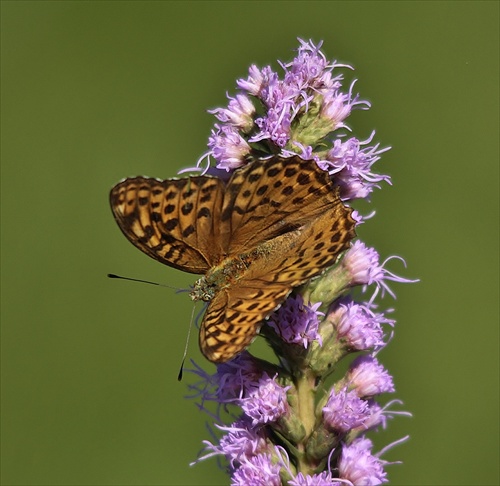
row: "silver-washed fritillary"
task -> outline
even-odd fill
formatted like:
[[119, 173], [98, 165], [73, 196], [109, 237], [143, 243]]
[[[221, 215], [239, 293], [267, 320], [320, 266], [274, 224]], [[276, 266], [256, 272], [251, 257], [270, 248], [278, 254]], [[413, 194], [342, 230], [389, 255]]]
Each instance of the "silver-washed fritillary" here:
[[292, 289], [334, 264], [339, 254], [348, 247], [355, 234], [351, 210], [342, 203], [328, 173], [322, 170], [312, 161], [304, 161], [298, 157], [276, 158], [255, 162], [235, 171], [227, 183], [218, 178], [206, 176], [161, 180], [141, 177], [129, 178], [114, 186], [110, 194], [111, 209], [121, 230], [136, 247], [163, 264], [191, 273], [204, 274], [196, 283], [191, 293], [193, 299], [209, 302], [200, 329], [200, 348], [208, 360], [219, 363], [229, 360], [246, 348], [258, 332], [263, 320], [280, 305]]

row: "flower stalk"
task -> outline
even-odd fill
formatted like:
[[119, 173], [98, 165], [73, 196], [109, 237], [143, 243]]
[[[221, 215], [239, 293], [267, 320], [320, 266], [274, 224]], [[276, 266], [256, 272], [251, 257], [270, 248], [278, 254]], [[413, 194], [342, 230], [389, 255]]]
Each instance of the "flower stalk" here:
[[[216, 427], [220, 435], [214, 442], [204, 441], [204, 450], [197, 462], [215, 455], [225, 457], [232, 485], [375, 485], [387, 482], [386, 463], [372, 449], [372, 442], [365, 436], [370, 430], [386, 427], [388, 419], [408, 412], [389, 411], [389, 406], [399, 402], [394, 400], [384, 407], [378, 404], [381, 394], [395, 392], [392, 378], [378, 361], [378, 353], [387, 345], [386, 329], [392, 331], [395, 321], [379, 310], [375, 298], [395, 294], [387, 282], [411, 282], [387, 270], [376, 251], [358, 240], [323, 274], [294, 290], [283, 304], [264, 323], [260, 333], [273, 350], [274, 360], [262, 360], [245, 351], [227, 363], [219, 364], [214, 374], [208, 374], [195, 364], [192, 371], [200, 380], [189, 387], [201, 410], [207, 410], [207, 403], [216, 404]], [[289, 63], [281, 63], [282, 77], [269, 66], [262, 68], [251, 65], [248, 77], [237, 81], [239, 92], [229, 99], [228, 107], [211, 110], [217, 120], [209, 140], [205, 171], [222, 174], [265, 158], [298, 156], [328, 172], [343, 202], [349, 204], [357, 199], [368, 199], [372, 191], [391, 178], [371, 171], [373, 166], [387, 149], [372, 143], [374, 132], [364, 142], [350, 135], [345, 122], [353, 109], [368, 109], [371, 105], [353, 93], [353, 82], [346, 93], [342, 88], [343, 75], [336, 72], [340, 68], [353, 68], [328, 61], [318, 45], [300, 40], [297, 56]], [[346, 375], [335, 376], [340, 360], [351, 360]], [[366, 299], [356, 300], [350, 291], [359, 288]], [[354, 211], [353, 216], [359, 225], [365, 220]], [[327, 386], [326, 381], [333, 374], [333, 386]], [[215, 168], [210, 168], [210, 159], [215, 159]], [[231, 425], [221, 425], [228, 419]]]

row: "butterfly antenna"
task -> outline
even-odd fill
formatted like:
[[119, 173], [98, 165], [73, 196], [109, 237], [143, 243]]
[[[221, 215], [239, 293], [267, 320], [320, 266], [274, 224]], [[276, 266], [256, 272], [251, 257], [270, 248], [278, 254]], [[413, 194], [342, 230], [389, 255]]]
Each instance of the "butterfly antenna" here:
[[184, 289], [180, 289], [175, 287], [169, 286], [165, 284], [162, 284], [155, 282], [144, 280], [121, 276], [114, 274], [109, 273], [111, 274], [107, 274], [108, 279], [109, 278], [116, 279], [120, 279], [138, 282], [144, 283], [152, 285], [159, 286], [171, 289], [177, 291], [175, 292], [180, 292], [185, 291]]
[[178, 379], [179, 383], [182, 379], [183, 375], [183, 369], [187, 353], [189, 342], [193, 321], [195, 308], [194, 304], [193, 307], [189, 326], [184, 350], [182, 359], [178, 375]]
[[193, 290], [193, 286], [189, 286], [189, 288], [180, 288], [176, 290], [176, 294], [190, 292]]

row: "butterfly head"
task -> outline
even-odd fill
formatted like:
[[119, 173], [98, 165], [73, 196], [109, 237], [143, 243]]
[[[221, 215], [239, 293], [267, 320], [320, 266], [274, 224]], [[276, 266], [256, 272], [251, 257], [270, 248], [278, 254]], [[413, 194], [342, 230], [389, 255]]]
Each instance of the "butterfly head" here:
[[192, 300], [195, 301], [201, 300], [205, 302], [211, 301], [214, 297], [216, 293], [217, 289], [213, 284], [211, 285], [208, 283], [205, 277], [203, 277], [196, 281], [192, 289], [189, 294]]

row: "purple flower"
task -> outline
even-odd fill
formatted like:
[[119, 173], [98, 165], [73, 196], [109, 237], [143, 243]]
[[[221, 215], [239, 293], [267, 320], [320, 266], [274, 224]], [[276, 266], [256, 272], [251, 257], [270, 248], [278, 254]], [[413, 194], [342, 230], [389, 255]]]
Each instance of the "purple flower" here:
[[228, 97], [230, 101], [228, 107], [229, 108], [218, 108], [213, 110], [209, 110], [209, 113], [214, 114], [219, 121], [227, 123], [232, 126], [240, 129], [244, 132], [249, 132], [253, 125], [253, 116], [255, 112], [255, 107], [248, 97], [243, 94], [237, 94], [235, 98]]
[[260, 128], [260, 133], [250, 139], [250, 142], [255, 142], [267, 139], [269, 139], [279, 147], [283, 147], [288, 143], [291, 120], [291, 105], [289, 101], [283, 101], [283, 102], [268, 110], [267, 116], [258, 118], [255, 121], [256, 125]]
[[297, 88], [279, 79], [277, 74], [272, 71], [270, 67], [267, 67], [262, 70], [258, 96], [267, 109], [265, 115], [257, 118], [255, 121], [256, 125], [260, 128], [260, 132], [250, 138], [250, 142], [255, 142], [268, 139], [279, 147], [284, 147], [288, 141], [294, 106], [297, 95]]
[[241, 462], [243, 458], [247, 459], [268, 449], [268, 444], [266, 438], [265, 429], [252, 427], [247, 419], [242, 418], [234, 423], [230, 428], [219, 427], [223, 430], [227, 430], [229, 432], [220, 439], [220, 447], [223, 454], [230, 458], [231, 464], [235, 461]]
[[386, 473], [383, 468], [383, 463], [378, 457], [371, 455], [372, 443], [369, 439], [363, 438], [357, 438], [349, 445], [343, 447], [338, 467], [340, 478], [350, 480], [355, 486], [375, 486], [387, 482]]
[[247, 92], [251, 95], [260, 97], [261, 92], [264, 86], [267, 86], [270, 82], [274, 82], [275, 79], [277, 79], [277, 74], [273, 72], [269, 66], [261, 70], [255, 65], [251, 65], [249, 69], [249, 77], [245, 80], [240, 78], [237, 82], [237, 86], [241, 89]]
[[383, 280], [383, 274], [382, 269], [379, 264], [379, 253], [373, 248], [368, 248], [362, 241], [357, 240], [349, 250], [346, 255], [343, 261], [343, 265], [349, 272], [351, 276], [351, 285], [368, 285], [379, 280]]
[[[267, 141], [284, 150], [284, 153], [293, 152], [300, 146], [302, 152], [313, 148], [312, 141], [316, 144], [330, 132], [345, 126], [343, 122], [355, 106], [369, 106], [368, 102], [360, 100], [352, 94], [353, 83], [348, 93], [340, 92], [342, 75], [332, 77], [332, 69], [340, 67], [351, 67], [334, 63], [329, 64], [324, 54], [320, 51], [321, 43], [316, 45], [311, 41], [307, 42], [299, 39], [301, 44], [293, 61], [289, 63], [280, 63], [285, 72], [282, 80], [269, 66], [260, 69], [254, 65], [250, 66], [248, 79], [238, 79], [237, 86], [245, 92], [258, 98], [266, 109], [264, 114], [254, 120], [259, 130], [248, 139], [250, 143]], [[213, 110], [219, 120], [242, 128], [247, 134], [252, 126], [251, 120], [247, 117], [254, 115], [251, 107], [245, 101], [245, 108], [241, 109], [238, 104], [234, 107]], [[240, 112], [244, 113], [243, 120], [240, 120]]]
[[293, 61], [287, 64], [281, 64], [286, 71], [285, 80], [288, 84], [297, 86], [300, 90], [304, 90], [308, 88], [323, 89], [331, 89], [340, 87], [340, 83], [334, 85], [330, 74], [331, 68], [325, 56], [320, 50], [322, 42], [316, 45], [311, 41], [307, 42], [299, 38], [301, 45], [298, 50], [298, 54]]
[[341, 93], [332, 92], [325, 95], [323, 99], [323, 104], [321, 108], [321, 115], [331, 121], [332, 130], [343, 127], [344, 126], [342, 122], [350, 115], [352, 107], [349, 99], [349, 95]]
[[339, 486], [344, 483], [333, 479], [329, 471], [325, 471], [319, 474], [307, 475], [300, 473], [293, 479], [287, 482], [289, 486]]
[[259, 454], [242, 462], [241, 466], [233, 473], [231, 486], [281, 486], [280, 470], [281, 468], [279, 464], [273, 464], [271, 456], [268, 454]]
[[209, 441], [203, 441], [205, 448], [205, 454], [199, 458], [196, 462], [209, 458], [215, 455], [224, 455], [227, 459], [231, 467], [234, 469], [243, 461], [247, 461], [252, 457], [258, 454], [268, 451], [269, 447], [264, 428], [254, 428], [247, 418], [243, 417], [229, 426], [222, 426], [216, 425], [217, 429], [228, 432], [220, 438], [218, 446]]
[[369, 405], [369, 416], [362, 426], [357, 428], [359, 432], [377, 428], [380, 425], [384, 430], [387, 424], [387, 419], [392, 419], [395, 415], [412, 417], [411, 416], [410, 412], [389, 410], [389, 407], [395, 403], [400, 404], [400, 400], [392, 400], [382, 407], [373, 399], [367, 401]]
[[369, 415], [363, 424], [363, 425], [353, 430], [363, 431], [363, 432], [370, 429], [374, 429], [381, 425], [384, 430], [387, 423], [387, 418], [393, 418], [389, 415], [385, 414], [384, 408], [379, 405], [375, 400], [371, 399], [367, 401], [369, 408]]
[[324, 313], [317, 311], [322, 303], [317, 303], [310, 306], [304, 304], [302, 296], [296, 295], [288, 298], [285, 302], [270, 318], [268, 323], [285, 342], [302, 345], [306, 350], [310, 342], [318, 341], [321, 346], [322, 340], [318, 332], [319, 320], [319, 316], [324, 316]]
[[201, 402], [200, 408], [204, 409], [204, 401], [214, 401], [220, 404], [234, 403], [237, 400], [247, 396], [249, 390], [254, 388], [258, 383], [260, 378], [264, 372], [259, 365], [259, 364], [246, 350], [232, 360], [217, 366], [216, 372], [212, 375], [209, 374], [200, 367], [194, 363], [195, 368], [188, 371], [199, 377], [200, 381], [194, 384], [189, 387], [192, 393], [191, 397], [198, 397]]
[[218, 162], [217, 167], [225, 169], [228, 171], [244, 165], [245, 161], [245, 156], [250, 153], [251, 148], [246, 141], [233, 126], [227, 125], [220, 126], [216, 124], [208, 143], [212, 155]]
[[395, 299], [395, 295], [386, 282], [387, 280], [402, 283], [411, 283], [419, 280], [411, 280], [400, 277], [389, 271], [383, 267], [391, 258], [401, 258], [397, 257], [390, 257], [380, 264], [378, 252], [373, 248], [369, 248], [358, 239], [349, 250], [342, 261], [344, 268], [349, 272], [351, 280], [351, 285], [363, 285], [365, 290], [367, 285], [376, 284], [376, 289], [370, 301], [371, 303], [381, 289], [381, 295], [383, 298], [386, 292]]
[[217, 385], [217, 399], [220, 401], [232, 401], [235, 399], [240, 399], [248, 395], [249, 390], [253, 389], [258, 383], [263, 372], [254, 358], [247, 352], [243, 352], [232, 360], [217, 366], [215, 378]]
[[359, 396], [365, 398], [384, 393], [394, 392], [395, 390], [392, 378], [382, 365], [381, 366], [375, 357], [365, 355], [361, 355], [353, 361], [346, 376], [348, 382], [356, 391]]
[[345, 433], [354, 428], [361, 426], [370, 415], [368, 403], [358, 397], [355, 391], [349, 391], [346, 387], [336, 392], [333, 388], [331, 391], [325, 407], [322, 408], [324, 420], [328, 428], [337, 431]]
[[281, 387], [275, 380], [270, 378], [265, 372], [257, 384], [249, 389], [247, 396], [239, 400], [239, 404], [244, 412], [252, 421], [252, 425], [263, 424], [276, 421], [287, 412], [288, 408], [286, 392], [290, 387]]
[[338, 337], [344, 339], [351, 348], [357, 350], [368, 350], [377, 347], [384, 346], [382, 324], [388, 324], [393, 325], [394, 321], [387, 319], [381, 314], [377, 314], [372, 311], [368, 305], [356, 303], [352, 301], [344, 299], [338, 303], [337, 307], [328, 315], [328, 320], [333, 323], [337, 330]]
[[367, 198], [371, 193], [375, 187], [380, 187], [378, 183], [384, 181], [390, 184], [390, 177], [386, 175], [376, 174], [372, 172], [372, 166], [380, 159], [380, 155], [390, 149], [390, 146], [379, 150], [379, 145], [362, 147], [372, 141], [375, 132], [373, 132], [369, 139], [363, 142], [353, 137], [347, 140], [343, 141], [339, 139], [335, 140], [332, 148], [328, 151], [325, 164], [321, 167], [335, 175], [335, 182], [340, 186], [342, 199], [347, 200], [362, 198]]

